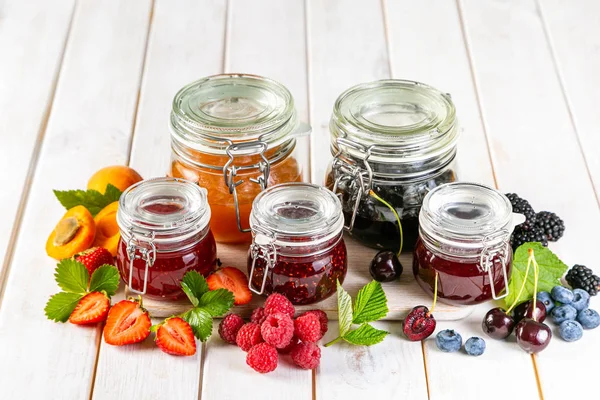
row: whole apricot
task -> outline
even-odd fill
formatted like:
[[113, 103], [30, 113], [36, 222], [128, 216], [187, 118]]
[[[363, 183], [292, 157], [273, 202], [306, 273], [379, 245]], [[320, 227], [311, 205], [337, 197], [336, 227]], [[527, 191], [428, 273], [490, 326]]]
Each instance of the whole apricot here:
[[51, 233], [46, 243], [46, 251], [49, 256], [58, 260], [71, 257], [76, 254], [90, 248], [95, 239], [96, 229], [94, 219], [89, 211], [83, 206], [79, 205], [68, 210], [57, 224], [55, 228]]
[[104, 193], [108, 184], [111, 184], [119, 189], [119, 190], [124, 191], [130, 186], [142, 180], [143, 179], [136, 171], [129, 167], [119, 165], [115, 166], [109, 166], [101, 169], [94, 173], [88, 182], [87, 189], [91, 189], [96, 190], [101, 193]]
[[106, 249], [114, 256], [116, 256], [120, 237], [120, 232], [116, 218], [119, 202], [116, 201], [103, 208], [94, 218], [96, 226], [96, 235], [93, 246], [96, 247], [102, 247]]

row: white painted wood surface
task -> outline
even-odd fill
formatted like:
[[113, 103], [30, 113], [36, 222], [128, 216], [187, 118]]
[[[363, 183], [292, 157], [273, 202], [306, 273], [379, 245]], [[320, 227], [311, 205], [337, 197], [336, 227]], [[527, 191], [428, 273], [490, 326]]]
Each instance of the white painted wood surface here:
[[[173, 94], [184, 84], [199, 77], [224, 72], [253, 72], [281, 80], [293, 92], [300, 115], [313, 125], [313, 136], [298, 148], [312, 182], [322, 183], [329, 156], [327, 127], [334, 100], [344, 90], [357, 83], [389, 77], [422, 80], [452, 94], [464, 132], [460, 143], [459, 170], [461, 179], [479, 181], [522, 194], [539, 210], [554, 210], [567, 221], [566, 236], [551, 247], [569, 264], [582, 263], [595, 268], [595, 228], [600, 222], [598, 199], [600, 167], [598, 104], [600, 55], [600, 3], [590, 0], [568, 2], [556, 0], [498, 1], [460, 0], [452, 2], [393, 0], [344, 1], [310, 0], [245, 2], [240, 0], [139, 0], [123, 2], [85, 0], [52, 2], [0, 2], [0, 148], [2, 152], [2, 183], [9, 188], [0, 198], [0, 217], [4, 222], [0, 243], [7, 278], [0, 296], [0, 385], [6, 398], [213, 398], [253, 397], [252, 387], [261, 388], [261, 398], [432, 398], [504, 398], [505, 392], [489, 390], [490, 381], [500, 376], [511, 380], [510, 392], [524, 398], [536, 398], [539, 383], [546, 399], [593, 396], [590, 386], [574, 387], [563, 382], [594, 381], [594, 370], [576, 362], [574, 356], [600, 357], [599, 332], [587, 332], [579, 343], [566, 343], [556, 336], [548, 349], [537, 357], [538, 378], [530, 358], [514, 344], [489, 340], [486, 354], [479, 358], [439, 352], [431, 338], [422, 345], [404, 340], [399, 322], [380, 322], [378, 326], [392, 333], [383, 343], [368, 349], [340, 344], [324, 349], [321, 366], [312, 374], [283, 362], [275, 374], [260, 376], [246, 367], [244, 353], [214, 337], [190, 359], [171, 357], [160, 352], [151, 341], [128, 348], [109, 347], [100, 341], [99, 330], [47, 322], [42, 311], [46, 298], [57, 290], [52, 278], [54, 262], [46, 257], [42, 248], [47, 234], [63, 212], [50, 189], [83, 187], [93, 171], [108, 164], [128, 163], [146, 177], [165, 175], [170, 155], [167, 123]], [[479, 323], [490, 305], [482, 305], [461, 322], [439, 322], [438, 329], [454, 328], [466, 338], [481, 334]], [[332, 322], [326, 340], [333, 337], [337, 323]]]

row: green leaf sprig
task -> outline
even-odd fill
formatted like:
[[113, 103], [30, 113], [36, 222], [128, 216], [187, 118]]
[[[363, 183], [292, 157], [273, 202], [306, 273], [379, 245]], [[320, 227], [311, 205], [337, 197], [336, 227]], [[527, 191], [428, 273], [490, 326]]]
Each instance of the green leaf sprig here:
[[103, 194], [95, 190], [70, 190], [64, 191], [54, 190], [54, 194], [62, 205], [68, 210], [76, 206], [81, 205], [88, 209], [93, 216], [94, 216], [108, 205], [116, 201], [118, 201], [122, 193], [118, 188], [111, 184], [107, 184], [105, 193]]
[[[339, 336], [325, 345], [327, 347], [343, 339], [350, 344], [370, 346], [382, 342], [389, 332], [377, 329], [370, 325], [369, 322], [377, 321], [386, 316], [388, 312], [387, 299], [382, 287], [380, 283], [373, 280], [358, 291], [353, 308], [351, 296], [346, 292], [338, 281], [337, 285]], [[352, 330], [353, 323], [360, 325], [357, 329]]]
[[115, 294], [118, 289], [120, 280], [117, 268], [111, 265], [106, 264], [101, 266], [95, 270], [90, 278], [88, 271], [84, 264], [72, 259], [63, 259], [57, 265], [55, 272], [55, 280], [62, 291], [52, 296], [48, 301], [45, 307], [45, 313], [48, 319], [58, 322], [66, 322], [80, 300], [86, 295], [92, 292], [104, 292], [109, 298]]

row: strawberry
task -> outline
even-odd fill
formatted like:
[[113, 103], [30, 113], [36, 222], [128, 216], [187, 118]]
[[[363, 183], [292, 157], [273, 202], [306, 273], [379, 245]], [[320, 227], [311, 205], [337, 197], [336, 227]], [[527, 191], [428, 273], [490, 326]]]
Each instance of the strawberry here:
[[98, 292], [92, 292], [83, 297], [79, 302], [69, 317], [69, 322], [80, 325], [93, 324], [106, 320], [107, 315], [110, 307], [110, 300], [104, 293]]
[[216, 271], [207, 278], [207, 282], [210, 290], [222, 288], [229, 290], [234, 294], [234, 305], [241, 305], [249, 303], [251, 300], [252, 295], [248, 286], [248, 279], [244, 273], [238, 269], [233, 267], [225, 267]]
[[94, 247], [89, 249], [75, 255], [74, 257], [75, 261], [77, 261], [85, 265], [90, 275], [99, 267], [105, 264], [114, 265], [114, 259], [111, 253], [107, 249], [100, 247]]
[[184, 320], [178, 317], [168, 318], [163, 324], [161, 324], [156, 333], [156, 345], [164, 352], [173, 355], [190, 356], [196, 354], [196, 343], [193, 331], [190, 325]]
[[106, 343], [114, 345], [123, 345], [141, 342], [149, 336], [151, 324], [150, 318], [147, 311], [142, 308], [141, 301], [132, 299], [123, 300], [115, 304], [109, 311], [104, 330], [104, 338]]

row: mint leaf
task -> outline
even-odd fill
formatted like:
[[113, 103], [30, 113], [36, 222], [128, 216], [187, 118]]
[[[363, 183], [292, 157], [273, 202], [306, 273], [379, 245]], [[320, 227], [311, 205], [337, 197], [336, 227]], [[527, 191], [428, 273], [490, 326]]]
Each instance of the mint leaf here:
[[201, 308], [193, 308], [181, 315], [181, 318], [185, 320], [191, 327], [194, 333], [195, 337], [204, 342], [209, 338], [212, 332], [212, 317], [209, 312]]
[[85, 294], [77, 293], [59, 292], [51, 297], [46, 304], [44, 311], [48, 319], [58, 322], [66, 322], [78, 303]]
[[352, 301], [350, 295], [345, 291], [341, 285], [338, 279], [337, 284], [338, 315], [339, 327], [340, 336], [344, 336], [350, 329], [352, 322]]
[[118, 188], [113, 185], [109, 183], [108, 185], [107, 183], [106, 189], [104, 195], [105, 201], [109, 204], [119, 200], [122, 193]]
[[381, 342], [386, 337], [389, 332], [377, 329], [373, 327], [368, 323], [364, 323], [357, 329], [349, 332], [343, 336], [343, 339], [352, 344], [357, 345], [364, 345], [368, 346], [376, 344]]
[[189, 299], [195, 308], [199, 304], [199, 300], [205, 293], [209, 291], [208, 285], [205, 279], [201, 274], [196, 271], [187, 271], [182, 280], [181, 285], [182, 289]]
[[114, 295], [118, 289], [120, 280], [119, 272], [116, 267], [108, 264], [104, 264], [95, 270], [92, 275], [89, 287], [89, 291], [92, 292], [98, 291], [99, 292], [103, 291], [110, 297]]
[[62, 205], [68, 210], [76, 206], [81, 205], [88, 209], [93, 216], [94, 216], [105, 207], [113, 202], [118, 200], [121, 194], [120, 190], [112, 185], [108, 183], [105, 195], [95, 190], [70, 190], [64, 191], [54, 190], [54, 194]]
[[72, 259], [62, 259], [57, 265], [54, 276], [59, 287], [66, 292], [77, 293], [82, 294], [87, 292], [89, 278], [89, 274], [85, 265]]
[[388, 312], [387, 299], [380, 282], [375, 281], [371, 281], [358, 292], [354, 306], [354, 309], [352, 322], [356, 324], [361, 324], [365, 322], [370, 322], [378, 320], [386, 316]]
[[549, 249], [536, 242], [530, 242], [522, 245], [517, 248], [514, 254], [511, 276], [507, 290], [508, 294], [504, 299], [506, 306], [509, 307], [516, 301], [517, 304], [532, 298], [534, 290], [534, 268], [531, 264], [522, 295], [517, 300], [517, 296], [525, 278], [528, 256], [529, 258], [528, 250], [533, 248], [535, 258], [539, 266], [538, 291], [546, 291], [550, 292], [554, 286], [560, 284], [560, 279], [568, 269], [568, 266], [564, 263]]
[[218, 317], [223, 315], [233, 306], [234, 302], [234, 296], [232, 292], [226, 289], [217, 289], [204, 293], [200, 299], [198, 306], [205, 310], [213, 317]]

